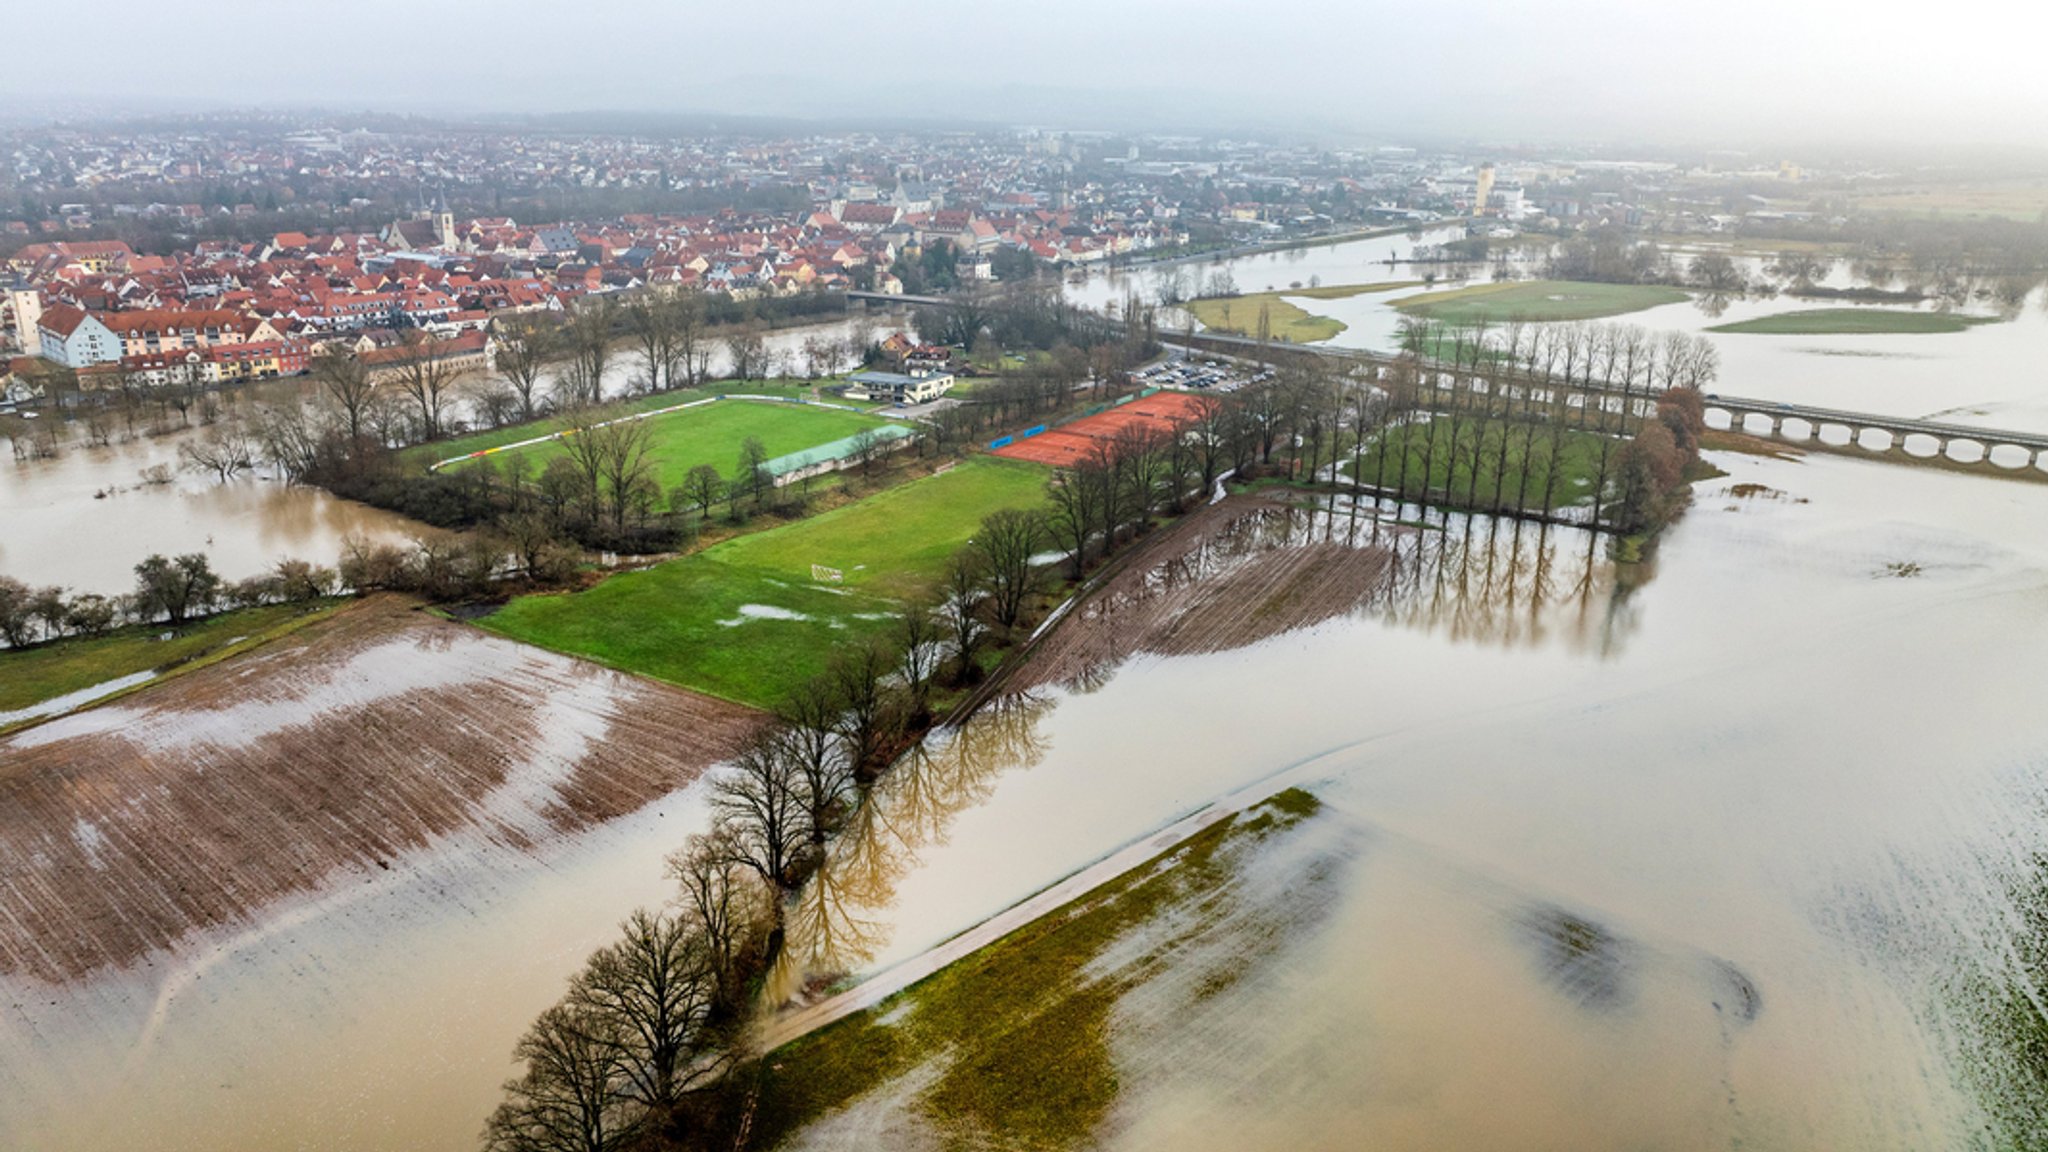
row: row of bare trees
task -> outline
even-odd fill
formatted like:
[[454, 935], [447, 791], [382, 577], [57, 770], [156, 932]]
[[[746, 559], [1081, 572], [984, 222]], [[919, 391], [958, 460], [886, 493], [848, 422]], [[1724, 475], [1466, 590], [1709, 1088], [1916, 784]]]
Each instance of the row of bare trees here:
[[712, 823], [668, 859], [678, 897], [662, 911], [637, 911], [623, 923], [620, 937], [591, 956], [560, 1002], [540, 1016], [514, 1048], [522, 1068], [483, 1131], [490, 1152], [596, 1152], [681, 1144], [713, 1122], [723, 1102], [716, 1090], [736, 1060], [764, 978], [784, 949], [792, 907], [891, 763], [930, 727], [935, 693], [972, 684], [989, 641], [1015, 638], [1028, 622], [1038, 585], [1031, 559], [1045, 540], [1042, 519], [1031, 512], [999, 511], [985, 518], [972, 543], [955, 558], [935, 599], [904, 604], [884, 633], [841, 649], [820, 673], [798, 685], [710, 782]]

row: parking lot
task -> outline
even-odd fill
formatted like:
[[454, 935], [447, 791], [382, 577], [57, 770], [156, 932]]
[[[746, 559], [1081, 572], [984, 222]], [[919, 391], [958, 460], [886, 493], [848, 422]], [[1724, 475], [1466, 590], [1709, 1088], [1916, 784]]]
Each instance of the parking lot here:
[[1142, 385], [1173, 389], [1227, 392], [1270, 380], [1273, 374], [1270, 369], [1256, 369], [1224, 358], [1176, 353], [1165, 360], [1132, 373], [1134, 381]]

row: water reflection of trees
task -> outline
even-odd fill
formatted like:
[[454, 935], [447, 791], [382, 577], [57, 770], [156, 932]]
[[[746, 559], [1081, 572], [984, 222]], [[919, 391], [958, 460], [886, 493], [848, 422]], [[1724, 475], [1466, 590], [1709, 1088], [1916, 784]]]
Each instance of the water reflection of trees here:
[[[1641, 622], [1633, 592], [1654, 574], [1649, 564], [1616, 565], [1607, 555], [1607, 537], [1579, 529], [1516, 519], [1455, 515], [1422, 526], [1388, 520], [1337, 496], [1312, 505], [1261, 505], [1116, 586], [1072, 621], [1086, 646], [1050, 655], [1066, 663], [1072, 688], [1105, 681], [1152, 636], [1171, 634], [1183, 618], [1216, 608], [1188, 592], [1224, 587], [1258, 558], [1294, 550], [1340, 548], [1357, 553], [1359, 567], [1370, 574], [1354, 596], [1347, 588], [1302, 615], [1220, 631], [1202, 630], [1178, 651], [1218, 651], [1336, 616], [1354, 616], [1441, 635], [1452, 642], [1517, 647], [1561, 644], [1605, 658], [1617, 654]], [[931, 735], [879, 780], [790, 910], [787, 946], [770, 983], [779, 994], [858, 970], [887, 947], [898, 886], [932, 846], [943, 845], [957, 815], [988, 800], [1005, 771], [1034, 766], [1047, 751], [1038, 728], [1052, 704], [1042, 696], [1021, 692], [995, 698], [963, 726]]]
[[1374, 528], [1376, 544], [1390, 553], [1389, 572], [1378, 594], [1365, 608], [1368, 614], [1398, 626], [1441, 634], [1454, 641], [1514, 648], [1558, 644], [1604, 657], [1616, 655], [1641, 622], [1633, 593], [1655, 575], [1653, 563], [1616, 564], [1608, 555], [1608, 537], [1579, 528], [1511, 518], [1454, 514], [1423, 527]]
[[1044, 697], [1017, 693], [992, 700], [962, 726], [934, 734], [912, 749], [872, 789], [845, 831], [833, 844], [827, 861], [808, 882], [791, 910], [786, 948], [770, 983], [791, 993], [807, 981], [850, 973], [871, 960], [889, 941], [888, 910], [894, 905], [900, 880], [917, 867], [925, 849], [943, 844], [957, 815], [988, 800], [1004, 772], [1032, 768], [1047, 750], [1037, 727], [1052, 705]]

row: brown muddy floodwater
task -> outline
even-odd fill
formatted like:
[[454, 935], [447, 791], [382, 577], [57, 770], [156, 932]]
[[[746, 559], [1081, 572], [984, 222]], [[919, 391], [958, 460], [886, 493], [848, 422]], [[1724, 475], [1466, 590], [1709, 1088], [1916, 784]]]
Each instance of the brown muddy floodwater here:
[[[54, 585], [111, 595], [133, 589], [133, 565], [152, 553], [204, 552], [222, 575], [234, 580], [258, 574], [286, 557], [333, 565], [351, 534], [374, 540], [402, 540], [429, 529], [398, 515], [334, 497], [321, 490], [247, 475], [226, 483], [180, 470], [177, 446], [185, 438], [205, 434], [198, 429], [99, 447], [68, 443], [56, 458], [22, 462], [0, 459], [0, 573], [37, 586]], [[167, 470], [167, 483], [146, 483], [142, 473], [155, 467]]]
[[[1297, 572], [1322, 573], [1337, 545], [1385, 571], [1339, 612], [1317, 601], [1307, 627], [1177, 633], [1154, 618], [1141, 642], [1108, 644], [898, 768], [795, 919], [819, 973], [881, 971], [1230, 792], [1298, 784], [1325, 804], [1287, 860], [1253, 885], [1316, 879], [1228, 991], [1180, 1011], [1143, 986], [1119, 1002], [1110, 1039], [1121, 1093], [1093, 1143], [1106, 1148], [1889, 1149], [2040, 1146], [2048, 1092], [2015, 1036], [2039, 1025], [2041, 859], [2048, 858], [2048, 729], [2035, 662], [2048, 628], [2048, 487], [1817, 456], [1798, 461], [1728, 457], [1647, 569], [1616, 570], [1578, 534], [1482, 523], [1380, 533], [1348, 514], [1258, 510], [1256, 522], [1151, 583], [1222, 581], [1278, 612], [1294, 594], [1245, 574], [1263, 551], [1312, 548]], [[704, 819], [693, 788], [536, 852], [462, 839], [291, 905], [247, 931], [78, 987], [0, 983], [0, 1145], [11, 1149], [471, 1149], [518, 1032], [626, 910], [665, 895], [660, 858]], [[916, 1126], [847, 1117], [819, 1147], [912, 1147]], [[879, 1097], [848, 1111], [905, 1112], [903, 1101]]]
[[[2033, 662], [2048, 629], [2048, 488], [1843, 461], [1728, 458], [1646, 572], [1585, 563], [1583, 537], [1476, 525], [1402, 540], [1387, 589], [1345, 616], [1215, 655], [1130, 655], [990, 715], [893, 788], [808, 912], [828, 925], [818, 967], [878, 971], [1235, 788], [1302, 785], [1326, 803], [1313, 877], [1326, 895], [1226, 993], [1163, 1010], [1146, 988], [1123, 996], [1112, 1041], [1121, 1096], [1092, 1143], [1105, 1148], [1932, 1148], [2041, 1146], [2048, 1114], [2038, 1053], [2048, 830], [2048, 723]], [[914, 1074], [821, 1124], [811, 1146], [880, 1146], [859, 1133], [920, 1140]], [[1302, 540], [1350, 531], [1341, 514], [1293, 528]]]

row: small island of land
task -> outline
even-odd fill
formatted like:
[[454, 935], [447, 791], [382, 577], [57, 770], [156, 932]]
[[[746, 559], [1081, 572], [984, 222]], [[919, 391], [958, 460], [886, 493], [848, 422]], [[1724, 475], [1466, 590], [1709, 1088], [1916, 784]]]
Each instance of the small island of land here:
[[1960, 332], [1977, 325], [1997, 322], [1992, 318], [1941, 312], [1918, 312], [1893, 309], [1856, 308], [1828, 308], [1778, 314], [1716, 326], [1706, 330], [1714, 333], [1776, 335], [1935, 334]]
[[1571, 281], [1538, 280], [1481, 284], [1408, 297], [1392, 302], [1395, 309], [1405, 314], [1461, 325], [1519, 319], [1535, 322], [1563, 322], [1610, 317], [1686, 300], [1686, 291], [1662, 285], [1613, 284]]

